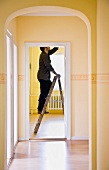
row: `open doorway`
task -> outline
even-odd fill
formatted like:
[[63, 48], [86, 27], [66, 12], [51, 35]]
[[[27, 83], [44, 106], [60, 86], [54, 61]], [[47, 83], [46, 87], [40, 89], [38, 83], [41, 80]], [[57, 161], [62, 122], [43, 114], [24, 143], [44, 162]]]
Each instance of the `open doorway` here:
[[[49, 42], [51, 43], [25, 43], [25, 48], [26, 68], [26, 117], [26, 131], [27, 129], [26, 134], [27, 134], [29, 139], [38, 138], [65, 138], [70, 139], [71, 134], [70, 129], [70, 102], [67, 101], [70, 99], [70, 87], [67, 86], [70, 86], [70, 60], [70, 43], [55, 43]], [[43, 116], [46, 118], [41, 121], [46, 123], [49, 122], [47, 126], [45, 124], [41, 123], [38, 134], [34, 136], [34, 128], [36, 124], [37, 120], [39, 116], [37, 113], [38, 99], [40, 91], [39, 83], [37, 79], [37, 72], [39, 59], [40, 51], [40, 46], [50, 46], [51, 48], [55, 46], [60, 48], [59, 52], [50, 58], [53, 66], [57, 72], [61, 72], [59, 73], [64, 75], [61, 76], [61, 81], [64, 94], [64, 115], [63, 112], [62, 107], [60, 103], [59, 102], [60, 108], [55, 108], [51, 107], [50, 103], [48, 104], [47, 108], [50, 113]], [[53, 131], [52, 128], [53, 125], [55, 129], [54, 131], [56, 133], [49, 135], [49, 132], [44, 134], [45, 129], [44, 131], [43, 129], [47, 127], [49, 130]], [[59, 90], [57, 82], [54, 88], [53, 95], [59, 96]], [[57, 130], [56, 129], [59, 129], [59, 124], [60, 126], [62, 131], [58, 134]], [[36, 63], [32, 60], [34, 55], [36, 59]], [[34, 72], [32, 68], [32, 67], [36, 67], [37, 68]], [[52, 121], [52, 127], [50, 123], [54, 118], [54, 124]], [[53, 79], [54, 75], [52, 75], [51, 79]], [[41, 125], [42, 126], [42, 133], [41, 131]], [[55, 107], [56, 107], [57, 103], [55, 103]], [[35, 53], [39, 55], [36, 56]], [[51, 113], [51, 117], [50, 119], [50, 115]], [[40, 137], [41, 132], [42, 134]], [[67, 55], [67, 60], [66, 58]], [[69, 76], [65, 76], [68, 75], [69, 75]], [[29, 80], [31, 79], [32, 81]], [[55, 116], [52, 115], [54, 114]], [[57, 121], [57, 126], [56, 124]]]
[[[39, 82], [37, 78], [37, 74], [39, 66], [39, 57], [41, 53], [40, 48], [38, 47], [30, 47], [29, 50], [29, 54], [30, 74], [30, 79], [29, 77], [30, 83], [30, 88], [29, 93], [30, 91], [29, 98], [29, 117], [30, 135], [30, 139], [49, 138], [65, 138], [65, 133], [64, 114], [64, 110], [63, 110], [61, 98], [59, 88], [58, 79], [56, 82], [54, 87], [49, 101], [46, 110], [46, 114], [44, 114], [44, 116], [40, 126], [37, 134], [34, 133], [34, 129], [39, 116], [37, 108], [38, 108], [38, 101], [40, 93], [40, 87]], [[61, 75], [61, 78], [60, 78], [62, 89], [63, 95], [64, 97], [64, 84], [65, 78], [64, 74], [65, 60], [65, 52], [64, 46], [60, 46], [62, 47], [58, 47], [58, 51], [50, 56], [51, 64], [55, 70], [55, 71]], [[53, 82], [54, 76], [55, 76], [52, 72], [50, 80]], [[50, 46], [50, 49], [53, 49], [53, 46]]]
[[[71, 9], [60, 7], [55, 7], [55, 10], [61, 12], [63, 12], [65, 14], [73, 15], [77, 16], [83, 20], [86, 24], [88, 29], [88, 73], [91, 74], [92, 72], [91, 67], [92, 69], [91, 64], [92, 66], [91, 59], [92, 59], [91, 56], [91, 27], [88, 19], [84, 14], [79, 11], [78, 11]], [[90, 164], [92, 161], [92, 108], [91, 110], [92, 102], [92, 84], [90, 80], [89, 82], [89, 114], [90, 118], [89, 127], [90, 134], [89, 139], [90, 137], [89, 141], [90, 140], [89, 144], [90, 150], [89, 148], [90, 155], [89, 153], [90, 157]], [[25, 131], [23, 132], [27, 132], [25, 134], [25, 139], [29, 140], [29, 125], [28, 120], [29, 120], [27, 112], [28, 114], [29, 110], [28, 112], [29, 108], [28, 107], [29, 102], [28, 102], [29, 97], [28, 99], [29, 94], [28, 96], [28, 91], [26, 91], [25, 99], [26, 99], [26, 117], [25, 115], [26, 122]], [[25, 13], [34, 12], [33, 8], [28, 8], [24, 13], [24, 9], [17, 11], [10, 16], [9, 17], [8, 19], [10, 20], [12, 18]], [[54, 7], [48, 6], [50, 7], [45, 6], [41, 7], [34, 7], [35, 11], [36, 13], [36, 11], [42, 14], [42, 11], [47, 10], [48, 10], [49, 15], [51, 15], [52, 7], [54, 10]], [[28, 70], [30, 69], [26, 68], [26, 90], [28, 89], [28, 83], [27, 85], [28, 79], [28, 78], [27, 74], [29, 73]], [[67, 132], [69, 138], [71, 137], [70, 132], [69, 130]], [[68, 107], [69, 105], [69, 101], [70, 100], [66, 101]], [[27, 42], [27, 47], [25, 48], [28, 48], [29, 44]], [[71, 124], [66, 124], [70, 127], [71, 127]], [[68, 110], [68, 114], [70, 113], [69, 111], [71, 110]], [[27, 64], [28, 60], [28, 58], [26, 61]], [[70, 92], [68, 97], [69, 100]], [[35, 40], [31, 40], [29, 41], [33, 41]], [[69, 77], [70, 79], [70, 75], [69, 73]], [[68, 87], [69, 89], [67, 90], [70, 90], [70, 88]], [[65, 82], [69, 83], [68, 81]], [[69, 106], [68, 109], [70, 109]], [[71, 128], [67, 128], [69, 129], [70, 129]], [[70, 63], [69, 64], [70, 66]], [[68, 118], [69, 120], [69, 117]]]

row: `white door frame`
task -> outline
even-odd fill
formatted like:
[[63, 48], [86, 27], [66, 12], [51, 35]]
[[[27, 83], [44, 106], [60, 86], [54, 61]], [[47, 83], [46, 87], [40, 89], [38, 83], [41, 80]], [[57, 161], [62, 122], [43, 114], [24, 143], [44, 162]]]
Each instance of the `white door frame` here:
[[26, 67], [25, 72], [26, 82], [25, 86], [26, 90], [25, 95], [25, 103], [26, 101], [25, 108], [26, 113], [25, 120], [26, 118], [25, 123], [26, 130], [25, 132], [26, 140], [29, 140], [30, 136], [29, 131], [29, 83], [30, 85], [29, 80], [29, 47], [33, 47], [48, 46], [64, 46], [65, 48], [65, 60], [64, 58], [65, 64], [65, 86], [64, 91], [65, 89], [64, 106], [64, 111], [65, 127], [65, 135], [66, 139], [70, 140], [71, 138], [71, 104], [70, 93], [71, 95], [70, 89], [71, 91], [70, 84], [71, 79], [70, 62], [70, 43], [68, 42], [26, 42], [25, 45], [25, 69]]
[[[16, 43], [14, 41], [13, 44], [13, 58], [14, 56], [13, 61], [14, 69], [13, 67], [14, 71], [14, 80], [13, 85], [14, 83], [14, 90], [13, 88], [14, 92], [14, 102], [13, 100], [14, 108], [14, 149], [16, 144], [17, 144], [18, 138], [18, 48]], [[15, 138], [16, 136], [16, 140], [15, 142]], [[15, 116], [16, 113], [16, 118]]]
[[[7, 36], [10, 40], [10, 48], [9, 46], [10, 50], [10, 58], [7, 58], [7, 66], [8, 64], [7, 69], [9, 66], [10, 72], [8, 73], [7, 71], [7, 76], [8, 79], [8, 76], [10, 77], [10, 81], [9, 83], [8, 80], [7, 78], [7, 87], [8, 87], [8, 85], [10, 82], [10, 89], [7, 89], [7, 96], [8, 98], [8, 93], [10, 93], [10, 106], [7, 106], [7, 115], [8, 113], [8, 109], [9, 109], [8, 107], [10, 107], [10, 130], [11, 128], [10, 137], [10, 160], [13, 156], [14, 148], [14, 140], [13, 142], [14, 134], [14, 103], [13, 105], [14, 99], [14, 90], [13, 92], [14, 85], [14, 81], [13, 77], [14, 73], [13, 67], [14, 69], [13, 56], [13, 45], [14, 43], [12, 34], [8, 31], [10, 30], [7, 30], [6, 34], [6, 38]], [[7, 103], [9, 102], [8, 100]], [[9, 63], [8, 61], [9, 59]]]

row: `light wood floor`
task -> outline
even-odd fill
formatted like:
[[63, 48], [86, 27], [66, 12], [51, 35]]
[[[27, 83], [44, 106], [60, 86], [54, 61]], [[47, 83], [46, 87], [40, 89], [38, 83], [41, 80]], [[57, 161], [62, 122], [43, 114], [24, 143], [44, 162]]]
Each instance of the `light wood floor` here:
[[15, 153], [14, 159], [11, 165], [9, 170], [88, 170], [88, 141], [52, 141], [47, 140], [49, 141], [33, 141], [19, 142], [17, 147]]
[[37, 114], [30, 114], [30, 139], [46, 138], [65, 138], [65, 134], [64, 119], [64, 115], [62, 111], [57, 112], [59, 113], [55, 112], [49, 112], [49, 114], [45, 114], [43, 117], [42, 121], [37, 134], [34, 134], [34, 128], [38, 119], [39, 115], [40, 114], [35, 113]]
[[35, 124], [37, 119], [39, 115], [37, 114], [30, 115], [30, 137], [34, 139], [29, 141], [19, 142], [15, 151], [15, 153], [14, 158], [10, 167], [9, 170], [88, 170], [89, 158], [88, 149], [89, 151], [88, 146], [89, 146], [88, 141], [71, 141], [65, 140], [64, 125], [64, 117], [62, 113], [55, 115], [57, 114], [50, 113], [52, 114], [44, 115], [43, 121], [41, 125], [37, 135], [33, 134]]

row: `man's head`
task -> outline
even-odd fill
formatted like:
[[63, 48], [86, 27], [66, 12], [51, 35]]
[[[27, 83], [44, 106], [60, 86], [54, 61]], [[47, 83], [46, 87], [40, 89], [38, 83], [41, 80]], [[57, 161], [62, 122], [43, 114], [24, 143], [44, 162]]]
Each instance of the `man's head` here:
[[40, 47], [40, 49], [43, 53], [44, 52], [44, 48], [46, 47]]
[[49, 50], [50, 52], [50, 47], [40, 47], [40, 49], [42, 52], [46, 52], [48, 55]]

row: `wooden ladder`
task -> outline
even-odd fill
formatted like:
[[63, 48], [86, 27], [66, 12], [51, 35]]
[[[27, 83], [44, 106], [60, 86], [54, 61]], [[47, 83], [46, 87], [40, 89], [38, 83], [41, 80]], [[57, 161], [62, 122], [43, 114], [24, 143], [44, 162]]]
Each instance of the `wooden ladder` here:
[[48, 103], [51, 95], [54, 87], [57, 79], [58, 79], [58, 81], [60, 93], [62, 104], [63, 112], [64, 110], [64, 100], [63, 96], [61, 83], [60, 78], [59, 78], [56, 76], [55, 75], [51, 86], [48, 94], [43, 108], [41, 113], [37, 121], [36, 125], [34, 129], [34, 133], [37, 133], [42, 120], [44, 114]]

